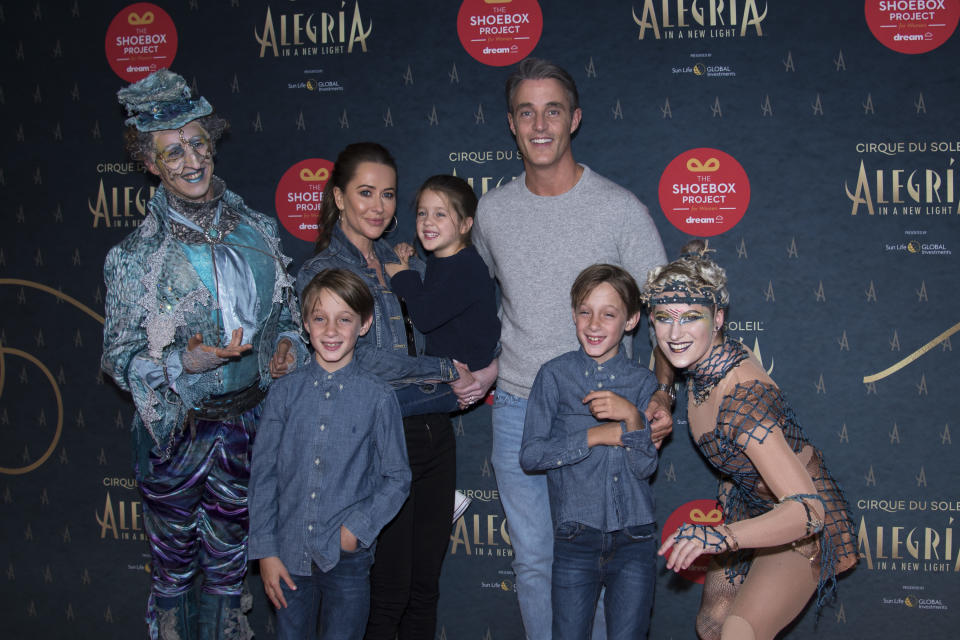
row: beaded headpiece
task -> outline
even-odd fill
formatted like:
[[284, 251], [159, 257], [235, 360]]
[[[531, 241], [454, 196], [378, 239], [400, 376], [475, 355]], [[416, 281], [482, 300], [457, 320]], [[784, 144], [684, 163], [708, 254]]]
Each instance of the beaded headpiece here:
[[190, 122], [213, 112], [212, 106], [203, 96], [193, 100], [191, 91], [183, 77], [166, 69], [161, 69], [117, 92], [118, 101], [125, 107], [129, 118], [125, 121], [126, 125], [135, 127], [142, 132], [148, 132], [180, 128]]
[[721, 303], [717, 290], [711, 287], [690, 287], [687, 282], [680, 279], [672, 279], [661, 286], [645, 291], [646, 304], [650, 307], [660, 304], [686, 304], [690, 305], [697, 304], [722, 308], [729, 307], [728, 303]]
[[[659, 304], [699, 304], [724, 309], [729, 307], [729, 301], [723, 301], [724, 297], [718, 289], [710, 286], [694, 286], [690, 277], [683, 277], [676, 275], [663, 282], [652, 286], [648, 284], [644, 289], [642, 296], [646, 305], [651, 308]], [[705, 244], [701, 248], [681, 254], [677, 261], [694, 263], [704, 260], [710, 261], [707, 254], [714, 251]]]

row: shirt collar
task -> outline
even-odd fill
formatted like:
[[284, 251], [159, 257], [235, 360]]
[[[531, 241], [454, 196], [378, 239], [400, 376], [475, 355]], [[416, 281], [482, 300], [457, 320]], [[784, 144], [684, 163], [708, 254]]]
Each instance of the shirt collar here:
[[314, 376], [318, 376], [325, 380], [341, 380], [346, 379], [355, 375], [357, 371], [358, 367], [356, 359], [356, 353], [348, 364], [334, 372], [329, 372], [318, 363], [315, 354], [311, 356], [309, 366], [310, 374]]
[[581, 363], [584, 367], [586, 371], [590, 371], [594, 372], [604, 370], [609, 370], [616, 371], [623, 367], [628, 361], [624, 353], [624, 346], [621, 341], [620, 347], [617, 354], [602, 364], [599, 364], [585, 352], [582, 345], [578, 351]]

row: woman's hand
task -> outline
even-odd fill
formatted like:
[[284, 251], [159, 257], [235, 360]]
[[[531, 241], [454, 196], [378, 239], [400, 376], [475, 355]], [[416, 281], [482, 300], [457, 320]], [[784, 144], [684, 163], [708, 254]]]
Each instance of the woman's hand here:
[[489, 390], [496, 380], [498, 372], [498, 359], [493, 359], [491, 363], [482, 369], [475, 371], [470, 371], [466, 365], [455, 360], [453, 362], [461, 378], [450, 383], [451, 387], [457, 396], [460, 408], [464, 409], [485, 398]]
[[[663, 556], [673, 547], [673, 551], [667, 561], [666, 568], [679, 572], [686, 569], [701, 555], [722, 553], [731, 549], [733, 542], [720, 528], [700, 525], [684, 524], [672, 535], [665, 541], [658, 551], [658, 555]], [[723, 527], [729, 534], [729, 528]]]
[[261, 577], [263, 581], [266, 594], [270, 600], [277, 609], [287, 607], [287, 603], [284, 597], [280, 584], [281, 579], [285, 582], [290, 589], [295, 591], [297, 588], [282, 561], [276, 556], [270, 556], [259, 560]]

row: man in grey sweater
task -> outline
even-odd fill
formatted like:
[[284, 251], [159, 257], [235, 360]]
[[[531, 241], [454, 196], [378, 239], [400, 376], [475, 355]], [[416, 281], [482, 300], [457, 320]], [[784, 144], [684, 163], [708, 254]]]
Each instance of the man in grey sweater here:
[[[567, 71], [548, 62], [531, 58], [522, 61], [505, 83], [509, 124], [523, 158], [525, 172], [517, 179], [487, 193], [480, 201], [472, 239], [501, 288], [501, 352], [493, 413], [493, 463], [513, 545], [518, 597], [527, 639], [542, 640], [551, 638], [551, 573], [553, 534], [545, 474], [525, 474], [518, 462], [528, 395], [541, 364], [579, 347], [571, 315], [569, 290], [581, 270], [598, 262], [622, 266], [642, 285], [650, 268], [667, 262], [662, 242], [645, 206], [630, 192], [574, 161], [570, 140], [582, 117], [575, 83]], [[659, 350], [654, 351], [659, 386], [646, 412], [657, 446], [672, 430], [671, 416], [673, 371]], [[603, 637], [602, 606], [594, 639]]]

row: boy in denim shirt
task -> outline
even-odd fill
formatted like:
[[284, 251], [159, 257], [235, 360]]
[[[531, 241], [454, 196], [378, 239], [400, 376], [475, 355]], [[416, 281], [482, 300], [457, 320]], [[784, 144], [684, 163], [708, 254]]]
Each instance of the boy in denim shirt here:
[[652, 373], [620, 352], [622, 336], [637, 325], [641, 310], [640, 292], [633, 278], [620, 267], [600, 263], [582, 271], [571, 288], [572, 312], [581, 349], [557, 357], [541, 367], [531, 388], [519, 460], [524, 471], [546, 471], [555, 538], [552, 570], [553, 640], [589, 638], [600, 589], [606, 587], [604, 601], [608, 640], [646, 637], [655, 587], [656, 551], [653, 495], [649, 480], [659, 461], [643, 413], [658, 383]]
[[408, 495], [411, 478], [399, 405], [389, 385], [353, 362], [356, 339], [368, 331], [373, 319], [374, 301], [364, 281], [347, 270], [328, 269], [315, 276], [302, 293], [303, 322], [316, 355], [313, 360], [274, 382], [265, 403], [254, 448], [250, 485], [250, 527], [249, 558], [260, 559], [260, 571], [268, 597], [277, 609], [277, 631], [279, 639], [312, 637], [316, 627], [319, 601], [322, 639], [357, 639], [363, 636], [369, 609], [369, 572], [373, 561], [374, 543], [382, 527], [394, 517]]

